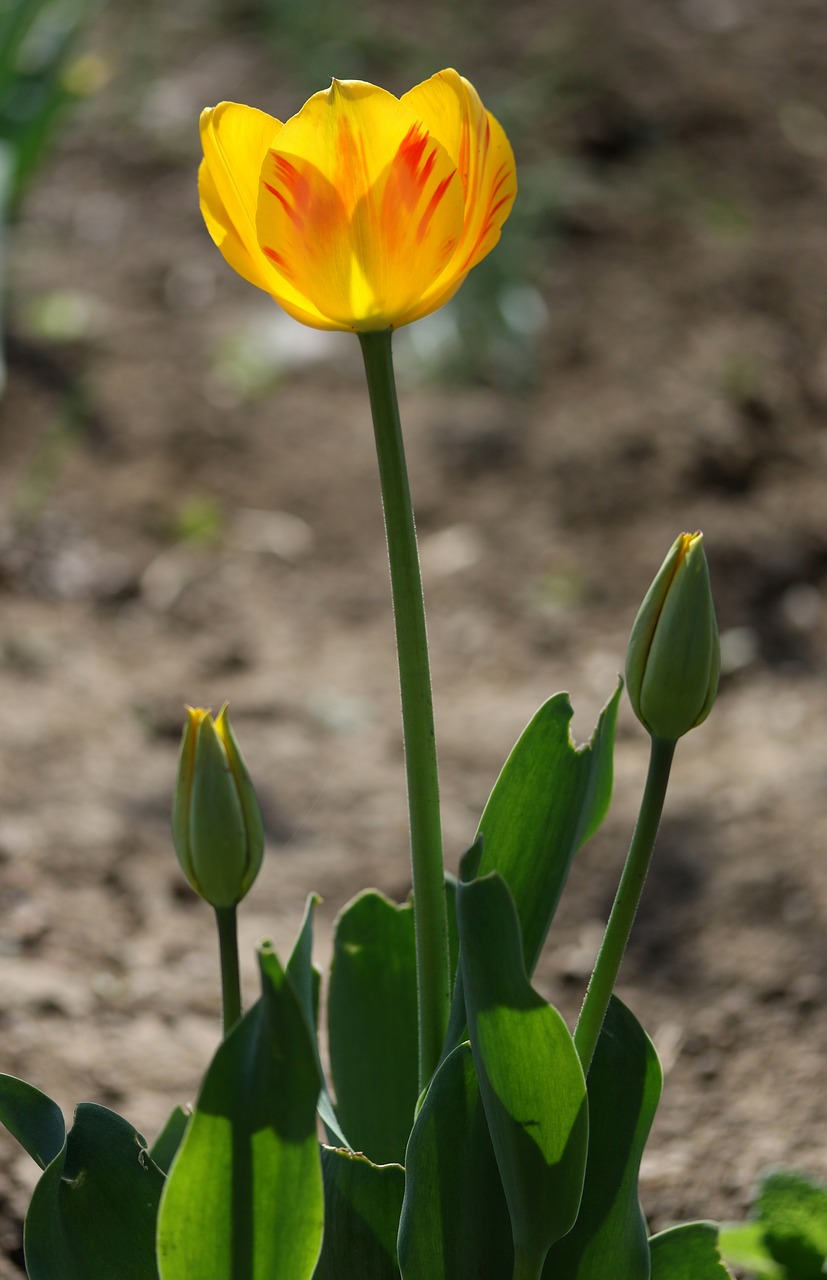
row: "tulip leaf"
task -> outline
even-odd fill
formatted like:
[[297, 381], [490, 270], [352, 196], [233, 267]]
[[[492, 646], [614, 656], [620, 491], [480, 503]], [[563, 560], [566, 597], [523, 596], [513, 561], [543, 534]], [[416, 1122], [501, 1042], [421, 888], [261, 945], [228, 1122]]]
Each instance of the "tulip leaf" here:
[[827, 1187], [795, 1170], [774, 1170], [762, 1180], [755, 1207], [770, 1255], [797, 1280], [807, 1280], [827, 1274]]
[[576, 851], [597, 831], [610, 805], [613, 777], [613, 746], [621, 685], [603, 710], [589, 743], [576, 747], [568, 731], [573, 711], [567, 694], [556, 694], [537, 711], [509, 755], [484, 810], [477, 833], [484, 839], [479, 875], [496, 870], [503, 876], [513, 895], [520, 921], [527, 972], [532, 973], [558, 904]]
[[333, 1102], [326, 1085], [319, 1055], [317, 1034], [321, 981], [321, 971], [312, 963], [313, 913], [320, 900], [316, 894], [309, 894], [304, 915], [286, 970], [304, 1014], [316, 1055], [318, 1075], [322, 1082], [317, 1109], [330, 1141], [341, 1146], [349, 1145], [342, 1132]]
[[33, 1086], [24, 1081], [10, 1075], [0, 1075], [0, 1121], [43, 1170], [54, 1160], [63, 1147], [66, 1139], [65, 1122], [61, 1111], [55, 1102]]
[[106, 1108], [93, 1104], [79, 1105], [72, 1128], [35, 1188], [26, 1218], [24, 1233], [25, 1266], [31, 1280], [96, 1280], [154, 1280], [158, 1275], [155, 1258], [155, 1228], [164, 1175], [150, 1158], [144, 1139], [122, 1118]]
[[158, 1255], [162, 1280], [310, 1280], [320, 1251], [323, 1225], [323, 1192], [316, 1129], [316, 1108], [320, 1085], [315, 1049], [299, 997], [269, 944], [262, 944], [259, 955], [263, 994], [220, 1045], [206, 1074], [186, 1135], [170, 1171], [161, 1205], [158, 1235]]
[[[755, 1220], [740, 1224], [729, 1224], [722, 1226], [719, 1232], [719, 1245], [721, 1254], [728, 1264], [732, 1264], [758, 1276], [762, 1280], [783, 1280], [789, 1273], [774, 1260], [768, 1250], [761, 1223]], [[816, 1275], [824, 1275], [823, 1271]]]
[[175, 1155], [183, 1139], [192, 1111], [176, 1105], [150, 1148], [150, 1156], [164, 1174], [168, 1173]]
[[399, 1262], [403, 1280], [455, 1280], [459, 1277], [510, 1277], [514, 1266], [509, 1215], [488, 1130], [470, 1045], [465, 1041], [445, 1059], [434, 1076], [418, 1114], [407, 1149], [405, 1194], [399, 1231]]
[[412, 905], [397, 906], [379, 892], [367, 891], [348, 904], [337, 921], [328, 1000], [328, 1020], [331, 1068], [337, 1101], [337, 1115], [351, 1147], [366, 1154], [376, 1164], [402, 1163], [418, 1097], [417, 1056], [417, 999], [415, 943]]
[[398, 1164], [374, 1165], [364, 1156], [349, 1150], [323, 1147], [322, 1156], [325, 1202], [325, 1227], [323, 1249], [313, 1280], [400, 1280], [397, 1256], [397, 1236], [405, 1183], [405, 1172]]
[[587, 1157], [589, 1123], [585, 1080], [572, 1037], [559, 1013], [536, 993], [527, 979], [515, 903], [503, 878], [495, 873], [459, 886], [458, 911], [463, 981], [471, 1042], [485, 1112], [511, 1218], [515, 1248], [541, 1263], [551, 1245], [573, 1227], [579, 1207]]
[[638, 1199], [638, 1169], [660, 1096], [663, 1076], [654, 1047], [633, 1015], [616, 997], [612, 997], [587, 1079], [589, 1110], [589, 1147], [582, 1203], [574, 1229], [550, 1249], [544, 1273], [548, 1280], [603, 1280], [611, 1274], [626, 1280], [649, 1280], [650, 1258], [646, 1224]]
[[718, 1227], [712, 1222], [694, 1222], [670, 1228], [651, 1238], [651, 1280], [731, 1280], [730, 1274], [721, 1262], [718, 1245]]
[[286, 967], [286, 971], [305, 1016], [306, 1022], [314, 1040], [318, 1021], [320, 982], [320, 973], [312, 961], [313, 927], [313, 913], [320, 900], [316, 894], [310, 894], [307, 899], [304, 916], [290, 957]]

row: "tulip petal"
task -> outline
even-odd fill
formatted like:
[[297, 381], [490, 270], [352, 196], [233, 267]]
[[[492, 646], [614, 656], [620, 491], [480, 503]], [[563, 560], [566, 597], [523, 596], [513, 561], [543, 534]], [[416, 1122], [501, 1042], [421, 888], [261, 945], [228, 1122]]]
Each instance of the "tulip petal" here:
[[263, 195], [258, 204], [257, 229], [259, 244], [283, 280], [336, 327], [377, 330], [397, 324], [399, 316], [412, 308], [453, 257], [463, 230], [463, 197], [458, 172], [446, 150], [406, 106], [385, 91], [362, 82], [334, 82], [329, 91], [315, 95], [281, 130], [262, 169]]
[[280, 121], [254, 108], [224, 101], [216, 107], [202, 112], [200, 126], [204, 157], [199, 172], [199, 191], [202, 213], [211, 237], [230, 266], [252, 284], [272, 294], [298, 321], [316, 327], [327, 327], [323, 317], [288, 285], [274, 277], [270, 264], [259, 249], [255, 227], [261, 167], [270, 146], [283, 127]]
[[198, 185], [201, 211], [206, 225], [212, 239], [229, 265], [248, 282], [265, 291], [268, 287], [257, 260], [260, 254], [253, 256], [235, 226], [221, 199], [213, 173], [207, 161], [203, 160], [199, 168]]
[[516, 195], [516, 169], [512, 149], [500, 124], [485, 108], [472, 85], [452, 69], [446, 69], [406, 93], [400, 100], [412, 109], [434, 136], [439, 139], [456, 165], [461, 178], [465, 207], [463, 234], [452, 258], [442, 274], [424, 294], [412, 313], [402, 318], [401, 323], [407, 323], [442, 305], [458, 288], [468, 271], [490, 252], [499, 239], [501, 228], [509, 214]]
[[[251, 261], [243, 275], [263, 288], [261, 267], [256, 263], [260, 256], [255, 235], [255, 214], [258, 195], [258, 177], [263, 159], [282, 126], [278, 120], [254, 108], [222, 101], [217, 107], [202, 111], [199, 129], [205, 158], [198, 176], [204, 214], [211, 234], [223, 253], [222, 241], [226, 238], [231, 244], [231, 251], [237, 255], [241, 248]], [[235, 261], [230, 264], [239, 269]]]

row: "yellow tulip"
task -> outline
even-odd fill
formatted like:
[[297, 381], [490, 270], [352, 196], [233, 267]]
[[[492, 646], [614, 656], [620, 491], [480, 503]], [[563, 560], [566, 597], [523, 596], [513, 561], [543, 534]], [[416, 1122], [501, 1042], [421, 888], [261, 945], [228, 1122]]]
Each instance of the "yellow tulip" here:
[[366, 332], [399, 327], [438, 309], [456, 292], [467, 274], [495, 246], [516, 194], [515, 158], [504, 132], [468, 81], [448, 68], [398, 98], [381, 88], [359, 81], [333, 81], [329, 90], [315, 94], [296, 115], [283, 123], [255, 108], [226, 102], [201, 113], [201, 133], [204, 155], [199, 174], [200, 205], [210, 234], [228, 263], [244, 278], [269, 293], [293, 318], [318, 329]]

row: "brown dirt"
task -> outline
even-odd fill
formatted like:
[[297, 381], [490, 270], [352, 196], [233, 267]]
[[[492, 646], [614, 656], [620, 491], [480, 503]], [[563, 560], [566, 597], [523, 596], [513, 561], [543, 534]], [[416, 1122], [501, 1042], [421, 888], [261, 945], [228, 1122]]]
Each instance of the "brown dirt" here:
[[[423, 4], [406, 29], [367, 5], [377, 24], [357, 63], [327, 70], [372, 75], [401, 90], [415, 49], [423, 74], [454, 61], [515, 125], [524, 191], [542, 198], [524, 260], [551, 316], [535, 351], [534, 384], [518, 392], [501, 374], [476, 387], [403, 381], [402, 399], [428, 600], [449, 861], [455, 865], [511, 743], [542, 699], [563, 686], [571, 691], [581, 739], [612, 689], [638, 601], [677, 532], [704, 528], [724, 641], [726, 673], [713, 718], [681, 745], [657, 858], [623, 976], [622, 994], [654, 1036], [667, 1069], [664, 1098], [643, 1171], [643, 1195], [652, 1220], [741, 1215], [760, 1170], [781, 1161], [827, 1175], [824, 1065], [827, 1048], [827, 599], [827, 31], [820, 0], [632, 3], [619, 8], [525, 1], [504, 11], [473, 4], [473, 39]], [[279, 41], [266, 49], [254, 29], [222, 31], [194, 4], [141, 33], [132, 9], [105, 13], [91, 43], [114, 62], [112, 83], [74, 116], [30, 194], [9, 246], [9, 385], [0, 409], [0, 690], [6, 726], [0, 746], [0, 1068], [33, 1081], [67, 1110], [84, 1098], [112, 1105], [150, 1136], [174, 1103], [191, 1099], [217, 1036], [216, 964], [209, 915], [184, 887], [168, 842], [168, 815], [183, 702], [217, 706], [227, 698], [266, 812], [270, 854], [242, 917], [246, 983], [254, 991], [252, 944], [264, 935], [289, 948], [308, 890], [320, 891], [319, 957], [326, 955], [337, 909], [369, 883], [399, 898], [408, 890], [403, 779], [381, 516], [357, 344], [343, 336], [307, 348], [314, 361], [289, 365], [264, 395], [243, 394], [227, 374], [227, 352], [241, 333], [269, 333], [274, 306], [229, 272], [203, 232], [194, 193], [197, 109], [226, 96], [287, 114], [314, 88]], [[578, 861], [537, 977], [543, 991], [575, 1015], [630, 830], [645, 768], [645, 737], [624, 708], [617, 751], [617, 793], [608, 823]], [[2, 1277], [19, 1276], [19, 1224], [36, 1170], [2, 1135]], [[60, 345], [44, 336], [43, 296], [73, 293], [78, 333]], [[281, 343], [308, 336], [287, 325]]]

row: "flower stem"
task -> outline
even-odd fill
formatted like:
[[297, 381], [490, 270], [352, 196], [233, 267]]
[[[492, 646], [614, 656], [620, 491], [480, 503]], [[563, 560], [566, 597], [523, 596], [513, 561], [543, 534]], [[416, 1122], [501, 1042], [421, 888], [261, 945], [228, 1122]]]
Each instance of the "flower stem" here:
[[241, 1016], [242, 1012], [237, 933], [237, 906], [233, 905], [228, 907], [216, 907], [215, 912], [219, 937], [222, 996], [222, 1022], [223, 1034], [225, 1038]]
[[374, 426], [387, 539], [400, 681], [410, 827], [419, 1014], [419, 1087], [424, 1089], [437, 1065], [447, 1027], [450, 995], [448, 937], [435, 735], [424, 605], [414, 519], [394, 378], [390, 330], [360, 334]]
[[574, 1035], [574, 1040], [584, 1073], [588, 1073], [636, 914], [652, 855], [663, 808], [676, 742], [652, 737], [648, 773], [638, 818], [619, 885]]

